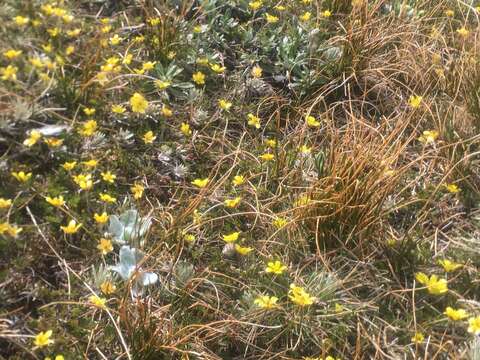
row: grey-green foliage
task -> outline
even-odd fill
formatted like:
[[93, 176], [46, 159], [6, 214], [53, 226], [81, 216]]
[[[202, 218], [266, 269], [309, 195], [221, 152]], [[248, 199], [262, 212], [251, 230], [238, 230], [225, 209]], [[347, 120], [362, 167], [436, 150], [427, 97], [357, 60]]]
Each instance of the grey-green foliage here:
[[136, 210], [128, 210], [119, 216], [115, 215], [110, 216], [108, 232], [112, 235], [114, 242], [121, 245], [129, 244], [136, 245], [134, 244], [140, 245], [151, 224], [151, 217], [141, 217]]

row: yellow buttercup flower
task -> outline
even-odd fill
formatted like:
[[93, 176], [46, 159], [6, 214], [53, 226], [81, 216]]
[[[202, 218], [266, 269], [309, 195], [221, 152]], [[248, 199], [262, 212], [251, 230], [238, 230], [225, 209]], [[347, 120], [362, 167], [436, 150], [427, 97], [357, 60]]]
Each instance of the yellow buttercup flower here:
[[100, 290], [101, 290], [103, 294], [108, 295], [113, 294], [116, 290], [116, 286], [111, 282], [107, 280], [100, 285]]
[[96, 132], [97, 128], [97, 122], [94, 120], [89, 120], [87, 121], [81, 125], [81, 127], [79, 130], [80, 135], [88, 137], [89, 136], [91, 136]]
[[277, 303], [278, 299], [277, 297], [273, 296], [263, 295], [265, 296], [261, 296], [257, 297], [254, 301], [254, 304], [258, 306], [263, 309], [272, 309], [278, 307]]
[[98, 296], [97, 295], [93, 295], [89, 297], [89, 302], [93, 305], [101, 309], [106, 309], [106, 299]]
[[422, 136], [419, 137], [418, 140], [423, 143], [426, 144], [434, 143], [437, 138], [438, 138], [439, 134], [439, 132], [434, 130], [426, 130], [425, 132], [424, 130]]
[[114, 113], [119, 114], [123, 114], [126, 110], [126, 108], [121, 105], [117, 105], [115, 104], [111, 106], [111, 111]]
[[49, 345], [54, 343], [54, 339], [51, 339], [53, 332], [52, 330], [49, 330], [45, 332], [41, 332], [36, 335], [34, 339], [34, 343], [35, 347], [40, 348], [45, 347]]
[[137, 183], [135, 183], [130, 189], [133, 194], [133, 195], [135, 199], [139, 199], [143, 196], [144, 188], [141, 184]]
[[106, 255], [109, 253], [113, 251], [113, 246], [111, 240], [103, 238], [101, 238], [97, 246], [97, 249], [103, 254], [101, 255]]
[[321, 16], [325, 18], [329, 18], [332, 14], [331, 11], [327, 10], [326, 10], [322, 12], [321, 15]]
[[298, 148], [300, 152], [300, 153], [305, 154], [310, 154], [312, 149], [312, 148], [307, 146], [307, 145], [304, 144], [302, 145]]
[[320, 126], [320, 122], [315, 119], [316, 118], [308, 114], [305, 119], [308, 126], [311, 127], [318, 127]]
[[204, 85], [205, 83], [205, 76], [202, 72], [198, 71], [192, 75], [192, 80], [198, 85]]
[[450, 319], [454, 321], [459, 321], [464, 319], [468, 317], [468, 313], [463, 309], [454, 309], [451, 307], [447, 307], [445, 310], [444, 314]]
[[420, 107], [421, 103], [422, 103], [423, 97], [421, 96], [415, 95], [411, 95], [409, 99], [409, 104], [413, 109]]
[[88, 168], [92, 169], [96, 167], [98, 164], [98, 160], [95, 159], [91, 159], [87, 161], [83, 161], [82, 164], [83, 165]]
[[116, 202], [116, 198], [111, 196], [111, 195], [105, 193], [101, 193], [100, 195], [99, 193], [99, 197], [101, 201], [109, 203], [113, 203]]
[[259, 9], [263, 4], [263, 1], [250, 1], [248, 5], [251, 9], [255, 11]]
[[297, 305], [302, 306], [302, 307], [312, 305], [315, 299], [314, 297], [313, 297], [301, 287], [298, 286], [294, 284], [291, 284], [290, 287], [289, 294], [288, 296], [291, 301]]
[[133, 112], [138, 113], [145, 113], [146, 109], [147, 109], [149, 104], [147, 100], [139, 93], [134, 93], [130, 99], [130, 105]]
[[235, 186], [239, 186], [243, 184], [244, 184], [245, 180], [244, 176], [240, 175], [235, 175], [232, 181], [232, 184]]
[[428, 292], [433, 295], [440, 295], [446, 293], [448, 289], [447, 281], [444, 279], [439, 279], [437, 275], [431, 275], [430, 278], [424, 273], [419, 272], [414, 276], [418, 282], [426, 287]]
[[37, 143], [38, 141], [42, 136], [42, 135], [39, 131], [35, 130], [32, 130], [30, 133], [29, 137], [25, 140], [24, 139], [23, 145], [30, 147]]
[[205, 188], [209, 182], [209, 178], [206, 178], [202, 179], [198, 178], [191, 182], [191, 184], [199, 188]]
[[248, 254], [252, 251], [253, 251], [253, 248], [249, 247], [244, 247], [237, 244], [235, 244], [235, 248], [236, 252], [243, 256], [247, 255]]
[[265, 142], [266, 145], [271, 148], [275, 148], [277, 144], [277, 141], [274, 139], [266, 139]]
[[274, 154], [270, 153], [265, 153], [263, 154], [258, 157], [262, 160], [267, 162], [270, 161], [274, 160], [275, 157]]
[[267, 266], [265, 270], [268, 273], [276, 274], [277, 275], [281, 275], [287, 268], [288, 267], [278, 260], [274, 261], [271, 261], [267, 263]]
[[85, 115], [90, 116], [94, 114], [95, 114], [96, 110], [95, 108], [84, 108], [83, 111]]
[[462, 267], [464, 265], [462, 264], [451, 261], [447, 259], [441, 259], [443, 260], [439, 260], [438, 262], [444, 269], [447, 273], [450, 272], [452, 272]]
[[262, 76], [263, 71], [261, 67], [257, 65], [253, 67], [251, 71], [251, 75], [255, 78], [261, 78]]
[[115, 35], [109, 38], [109, 43], [113, 46], [115, 46], [119, 44], [123, 39], [124, 38], [122, 38], [117, 34], [115, 34]]
[[80, 174], [78, 175], [73, 176], [73, 181], [83, 190], [88, 190], [92, 188], [93, 186], [92, 174]]
[[105, 212], [104, 212], [101, 214], [95, 213], [94, 216], [94, 220], [99, 224], [103, 224], [107, 222], [109, 217], [107, 213]]
[[279, 228], [279, 229], [283, 227], [288, 223], [287, 219], [281, 217], [277, 217], [272, 223], [275, 227]]
[[184, 136], [188, 137], [192, 135], [192, 130], [190, 129], [190, 125], [187, 123], [182, 123], [180, 127], [180, 130]]
[[267, 23], [277, 23], [279, 19], [277, 16], [272, 15], [268, 13], [266, 13], [265, 16]]
[[219, 106], [222, 110], [226, 110], [227, 111], [231, 108], [232, 104], [232, 103], [224, 99], [220, 99], [218, 102]]
[[66, 234], [73, 234], [77, 232], [82, 225], [81, 223], [77, 225], [76, 221], [72, 219], [73, 220], [70, 220], [67, 226], [61, 226], [61, 228], [64, 232]]
[[16, 238], [19, 233], [22, 232], [23, 229], [14, 225], [9, 224], [8, 222], [3, 222], [5, 223], [0, 223], [0, 235], [2, 235], [6, 233], [12, 237]]
[[457, 29], [456, 31], [461, 37], [466, 38], [469, 34], [471, 32], [464, 27]]
[[75, 161], [71, 161], [73, 162], [66, 162], [61, 165], [65, 170], [69, 171], [73, 170], [76, 166], [77, 162]]
[[168, 88], [171, 84], [172, 83], [168, 81], [156, 80], [154, 82], [156, 86], [159, 90], [164, 90]]
[[7, 80], [15, 81], [17, 80], [17, 76], [18, 68], [12, 65], [8, 65], [7, 67], [0, 68], [1, 78], [2, 80], [9, 81]]
[[30, 171], [30, 173], [26, 173], [23, 171], [19, 171], [21, 172], [12, 172], [11, 174], [17, 181], [22, 182], [26, 182], [31, 178], [32, 174]]
[[147, 131], [143, 136], [143, 138], [142, 138], [145, 144], [149, 144], [153, 143], [156, 138], [156, 137], [152, 131]]
[[2, 209], [10, 207], [12, 203], [12, 200], [10, 199], [0, 198], [0, 209]]
[[416, 332], [414, 336], [411, 339], [412, 342], [416, 344], [421, 344], [424, 340], [424, 335], [422, 333], [418, 332]]
[[147, 21], [151, 26], [155, 26], [159, 24], [160, 24], [161, 20], [161, 19], [157, 17], [155, 18], [151, 18], [147, 19]]
[[242, 198], [240, 197], [236, 197], [233, 199], [226, 199], [224, 202], [225, 206], [229, 208], [234, 208], [238, 206], [241, 201]]
[[455, 13], [454, 10], [448, 9], [447, 10], [446, 9], [444, 13], [445, 15], [445, 16], [449, 17], [453, 17]]
[[218, 74], [220, 74], [224, 72], [225, 71], [225, 67], [223, 67], [217, 64], [212, 64], [210, 67], [212, 71], [213, 71]]
[[310, 20], [311, 16], [311, 12], [307, 12], [309, 11], [306, 12], [299, 17], [301, 21], [305, 21], [305, 22], [309, 20]]
[[7, 58], [8, 60], [12, 60], [17, 58], [18, 57], [22, 54], [22, 50], [21, 50], [10, 49], [4, 52], [3, 51], [3, 56]]
[[46, 198], [45, 198], [47, 202], [51, 205], [56, 207], [60, 207], [64, 205], [65, 203], [64, 199], [62, 195], [60, 195], [60, 196], [52, 198], [47, 196]]
[[254, 128], [260, 129], [260, 118], [251, 113], [250, 112], [247, 116], [248, 120], [248, 125], [251, 126], [256, 127]]
[[478, 317], [473, 317], [468, 320], [469, 325], [468, 330], [468, 332], [473, 334], [476, 335], [480, 335], [480, 316], [476, 316]]
[[171, 117], [173, 115], [173, 111], [168, 107], [169, 106], [163, 105], [161, 111], [162, 114], [166, 117]]
[[45, 138], [44, 140], [48, 147], [49, 146], [51, 148], [55, 148], [60, 147], [63, 143], [63, 139], [53, 138]]
[[110, 183], [114, 183], [116, 178], [116, 175], [111, 173], [112, 172], [108, 171], [106, 172], [102, 172], [101, 174], [103, 181]]
[[232, 243], [238, 240], [240, 233], [241, 232], [234, 232], [229, 234], [223, 235], [223, 240], [227, 243]]
[[452, 193], [456, 193], [460, 192], [460, 188], [455, 184], [445, 184], [445, 188], [446, 188], [448, 192]]

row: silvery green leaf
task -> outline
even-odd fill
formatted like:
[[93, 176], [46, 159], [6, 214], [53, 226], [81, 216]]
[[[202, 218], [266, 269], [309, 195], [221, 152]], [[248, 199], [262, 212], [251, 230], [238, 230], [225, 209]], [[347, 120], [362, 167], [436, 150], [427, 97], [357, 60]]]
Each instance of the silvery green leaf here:
[[149, 272], [145, 272], [145, 273], [140, 274], [138, 281], [142, 286], [147, 286], [155, 284], [158, 280], [158, 275], [154, 273]]
[[112, 214], [109, 218], [109, 227], [108, 232], [112, 234], [113, 236], [113, 240], [118, 243], [121, 244], [125, 244], [126, 242], [124, 238], [124, 226], [117, 216]]
[[58, 135], [64, 131], [65, 131], [70, 128], [69, 127], [65, 125], [46, 125], [42, 127], [35, 129], [35, 130], [39, 132], [44, 136], [54, 136]]

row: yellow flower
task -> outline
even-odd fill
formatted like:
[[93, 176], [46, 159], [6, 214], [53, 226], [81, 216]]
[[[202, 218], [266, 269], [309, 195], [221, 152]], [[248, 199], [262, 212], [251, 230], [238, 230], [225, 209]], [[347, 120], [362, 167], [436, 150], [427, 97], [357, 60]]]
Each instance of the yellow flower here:
[[450, 319], [454, 321], [457, 321], [465, 319], [467, 316], [468, 318], [468, 313], [463, 309], [454, 309], [451, 307], [447, 307], [445, 310], [444, 314]]
[[239, 186], [243, 184], [245, 181], [245, 180], [244, 176], [240, 175], [236, 175], [236, 177], [235, 175], [232, 181], [232, 184], [235, 186]]
[[308, 126], [311, 127], [318, 127], [320, 126], [320, 122], [315, 119], [316, 118], [308, 114], [305, 119]]
[[439, 132], [434, 130], [427, 130], [422, 132], [424, 133], [417, 139], [421, 142], [425, 144], [433, 143], [438, 138], [439, 134]]
[[172, 83], [168, 81], [156, 80], [154, 82], [156, 86], [159, 90], [164, 90], [168, 88], [171, 84]]
[[149, 131], [144, 134], [143, 138], [142, 138], [145, 144], [149, 144], [153, 143], [156, 138], [156, 137], [152, 131]]
[[270, 273], [279, 275], [283, 273], [287, 268], [288, 267], [278, 260], [274, 261], [271, 261], [267, 263], [267, 266], [265, 270], [268, 273]]
[[412, 342], [416, 344], [421, 344], [424, 340], [424, 335], [422, 333], [418, 332], [416, 332], [414, 336], [411, 339]]
[[327, 10], [326, 10], [322, 12], [321, 15], [321, 16], [325, 18], [329, 18], [332, 14], [331, 11]]
[[462, 267], [463, 265], [464, 264], [456, 263], [447, 259], [441, 259], [443, 260], [439, 260], [438, 262], [444, 269], [447, 273], [450, 272], [452, 272]]
[[253, 67], [251, 71], [251, 75], [255, 78], [261, 78], [262, 76], [263, 71], [261, 67], [257, 65]]
[[89, 297], [89, 302], [93, 305], [101, 309], [106, 309], [106, 305], [105, 305], [107, 300], [96, 295], [93, 295]]
[[225, 71], [225, 67], [223, 67], [217, 64], [213, 64], [210, 66], [212, 71], [214, 71], [214, 72], [219, 74], [224, 72]]
[[271, 161], [275, 159], [273, 158], [275, 158], [273, 154], [269, 153], [265, 153], [261, 155], [260, 154], [259, 158], [264, 161]]
[[196, 238], [195, 235], [191, 234], [184, 234], [184, 238], [187, 242], [191, 243], [195, 242]]
[[72, 37], [76, 37], [81, 34], [81, 29], [79, 28], [75, 28], [77, 29], [69, 30], [66, 32], [67, 36]]
[[275, 148], [277, 143], [275, 139], [266, 139], [265, 142], [266, 145], [271, 148]]
[[27, 24], [31, 20], [27, 17], [25, 17], [18, 15], [19, 16], [15, 16], [13, 19], [16, 24], [16, 25], [23, 26]]
[[30, 133], [29, 137], [25, 140], [24, 139], [23, 145], [30, 147], [37, 143], [39, 139], [40, 139], [42, 135], [39, 131], [35, 130], [32, 130]]
[[101, 238], [97, 246], [97, 249], [100, 250], [103, 255], [107, 255], [109, 253], [113, 251], [113, 246], [111, 240], [103, 238]]
[[6, 233], [12, 237], [17, 237], [17, 236], [23, 229], [20, 228], [14, 225], [10, 225], [9, 223], [5, 222], [4, 223], [0, 223], [0, 235], [2, 235], [5, 233]]
[[49, 345], [54, 343], [54, 340], [51, 339], [52, 333], [53, 333], [52, 330], [49, 330], [45, 332], [41, 332], [36, 335], [34, 341], [34, 345], [39, 348], [45, 347]]
[[105, 212], [104, 211], [101, 215], [97, 213], [94, 214], [94, 219], [97, 223], [102, 224], [106, 223], [107, 222], [109, 217], [107, 213]]
[[96, 110], [95, 108], [84, 108], [83, 111], [85, 115], [90, 116], [94, 114], [95, 114]]
[[75, 47], [73, 46], [68, 46], [65, 50], [65, 54], [68, 56], [74, 53], [75, 49]]
[[32, 174], [30, 171], [30, 173], [26, 173], [23, 171], [19, 171], [21, 172], [12, 172], [11, 174], [17, 181], [22, 182], [26, 182], [31, 178]]
[[265, 16], [267, 23], [277, 23], [279, 19], [277, 16], [272, 15], [268, 13], [266, 13]]
[[73, 176], [73, 181], [83, 190], [88, 190], [92, 188], [93, 184], [93, 182], [91, 174], [81, 174]]
[[63, 139], [53, 138], [45, 138], [44, 140], [47, 145], [52, 148], [56, 148], [62, 145], [63, 143]]
[[109, 171], [105, 172], [103, 172], [101, 173], [102, 179], [106, 182], [110, 183], [114, 183], [115, 179], [116, 179], [116, 175], [113, 174]]
[[439, 279], [437, 275], [431, 275], [430, 278], [425, 274], [420, 272], [415, 275], [416, 280], [420, 283], [426, 287], [428, 292], [433, 295], [440, 295], [446, 293], [448, 289], [447, 281], [444, 279]]
[[97, 128], [97, 122], [94, 120], [89, 120], [84, 123], [83, 123], [81, 128], [79, 131], [80, 135], [88, 137], [89, 136], [91, 136], [96, 132]]
[[74, 169], [77, 163], [76, 161], [71, 161], [73, 162], [66, 162], [61, 165], [65, 170], [70, 171]]
[[240, 233], [241, 232], [234, 232], [229, 234], [223, 235], [223, 240], [227, 243], [232, 243], [238, 240]]
[[0, 197], [0, 209], [7, 208], [11, 206], [12, 202], [12, 200], [11, 199], [7, 199], [3, 198]]
[[76, 221], [72, 219], [73, 220], [70, 220], [67, 226], [61, 226], [61, 228], [64, 232], [66, 234], [73, 234], [77, 232], [82, 225], [81, 223], [77, 225]]
[[42, 48], [44, 51], [44, 52], [49, 53], [51, 53], [53, 49], [51, 44], [44, 44], [43, 43]]
[[149, 61], [142, 64], [142, 70], [146, 71], [151, 70], [153, 69], [156, 63], [157, 62], [153, 62]]
[[287, 219], [281, 217], [277, 217], [273, 222], [273, 225], [278, 228], [280, 228], [284, 227], [288, 223]]
[[126, 65], [130, 65], [130, 64], [133, 59], [133, 54], [126, 54], [123, 59], [122, 62], [122, 64]]
[[96, 167], [98, 164], [98, 160], [94, 159], [91, 159], [87, 161], [83, 161], [82, 164], [86, 167], [91, 169]]
[[305, 22], [309, 20], [310, 20], [311, 16], [311, 13], [307, 11], [308, 12], [306, 12], [300, 16], [300, 20], [302, 21], [306, 21]]
[[184, 136], [188, 137], [192, 135], [192, 131], [188, 123], [182, 123], [180, 127], [180, 131], [182, 132]]
[[263, 4], [263, 2], [261, 1], [250, 1], [252, 2], [248, 2], [250, 3], [248, 4], [251, 9], [254, 10], [254, 11], [259, 9]]
[[273, 296], [263, 295], [265, 296], [261, 296], [257, 297], [254, 301], [254, 304], [258, 306], [263, 309], [272, 309], [278, 307], [277, 303], [278, 299], [277, 297]]
[[113, 203], [116, 202], [116, 198], [106, 193], [101, 193], [103, 194], [99, 194], [99, 197], [101, 201], [109, 203]]
[[115, 36], [109, 38], [109, 41], [112, 46], [115, 46], [119, 44], [123, 39], [124, 38], [122, 38], [117, 34], [113, 35]]
[[65, 203], [64, 199], [62, 195], [60, 195], [60, 196], [52, 198], [47, 196], [46, 199], [47, 202], [51, 205], [56, 207], [60, 207], [64, 205]]
[[134, 93], [130, 99], [130, 105], [133, 112], [140, 113], [145, 113], [145, 112], [149, 105], [147, 100], [139, 93]]
[[303, 154], [310, 154], [312, 148], [307, 146], [307, 145], [304, 144], [299, 147], [299, 151]]
[[417, 108], [421, 105], [423, 98], [423, 97], [418, 95], [411, 95], [409, 99], [409, 104], [413, 109]]
[[110, 25], [106, 25], [102, 27], [101, 28], [101, 32], [103, 33], [107, 33], [111, 31], [112, 30], [112, 26]]
[[450, 9], [446, 9], [448, 10], [445, 10], [444, 15], [445, 13], [445, 16], [449, 17], [453, 17], [454, 15], [454, 11]]
[[192, 76], [193, 81], [198, 85], [204, 85], [205, 83], [205, 75], [201, 72], [199, 71], [195, 73]]
[[209, 61], [207, 57], [202, 57], [204, 58], [197, 58], [196, 61], [197, 64], [205, 66], [209, 64]]
[[126, 108], [121, 105], [117, 105], [115, 104], [111, 106], [111, 111], [114, 113], [119, 114], [123, 114], [126, 110]]
[[233, 199], [226, 199], [224, 202], [225, 206], [229, 208], [233, 208], [237, 207], [240, 202], [242, 198], [240, 197], [236, 197]]
[[7, 58], [8, 60], [12, 60], [16, 58], [22, 54], [22, 50], [18, 50], [10, 49], [3, 53], [3, 56]]
[[294, 205], [297, 206], [305, 206], [309, 204], [312, 200], [306, 195], [302, 195], [295, 201]]
[[18, 69], [17, 67], [10, 65], [9, 65], [6, 67], [0, 68], [0, 72], [2, 75], [1, 79], [7, 81], [7, 80], [11, 80], [13, 81], [17, 80], [17, 76], [16, 76]]
[[289, 294], [288, 296], [291, 301], [300, 306], [307, 306], [312, 305], [315, 299], [314, 297], [313, 297], [301, 287], [294, 285], [296, 284], [291, 284], [290, 287]]
[[254, 249], [250, 247], [243, 247], [237, 244], [235, 244], [235, 248], [236, 252], [243, 256], [248, 254], [249, 253]]
[[205, 188], [209, 182], [209, 178], [206, 178], [202, 179], [198, 178], [191, 182], [191, 184], [199, 188]]
[[275, 8], [273, 9], [276, 9], [278, 11], [282, 11], [286, 10], [286, 7], [283, 5], [277, 5], [273, 7]]
[[448, 192], [452, 193], [456, 193], [460, 192], [460, 188], [455, 184], [445, 184], [445, 188], [446, 188]]
[[165, 105], [162, 105], [162, 109], [161, 110], [162, 114], [166, 117], [171, 117], [173, 115], [173, 111]]
[[139, 199], [143, 196], [144, 188], [141, 184], [137, 183], [135, 183], [130, 189], [133, 194], [133, 195], [135, 199]]
[[224, 99], [220, 99], [218, 102], [219, 106], [222, 110], [226, 110], [227, 111], [231, 108], [232, 104], [232, 103]]
[[105, 294], [105, 295], [109, 295], [114, 293], [116, 289], [116, 286], [111, 282], [107, 280], [100, 285], [101, 292]]
[[260, 128], [260, 118], [256, 116], [251, 113], [250, 113], [247, 115], [248, 119], [248, 125], [251, 126], [252, 126], [258, 129]]
[[468, 30], [464, 27], [457, 29], [456, 31], [461, 37], [466, 38], [469, 34], [470, 33], [469, 30]]
[[60, 29], [56, 27], [54, 28], [47, 29], [47, 33], [53, 38], [57, 37], [60, 32]]
[[468, 320], [469, 323], [468, 332], [473, 334], [476, 335], [480, 335], [480, 316], [476, 316], [478, 317], [473, 317]]
[[155, 18], [151, 18], [147, 19], [147, 21], [151, 26], [155, 26], [159, 24], [160, 24], [161, 20], [161, 19], [157, 17]]

